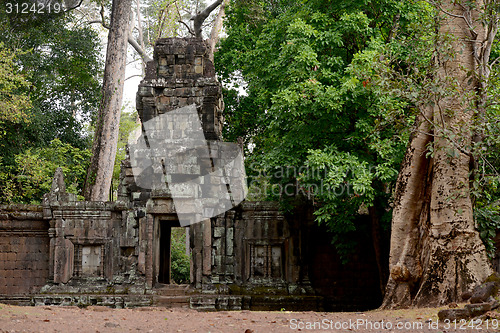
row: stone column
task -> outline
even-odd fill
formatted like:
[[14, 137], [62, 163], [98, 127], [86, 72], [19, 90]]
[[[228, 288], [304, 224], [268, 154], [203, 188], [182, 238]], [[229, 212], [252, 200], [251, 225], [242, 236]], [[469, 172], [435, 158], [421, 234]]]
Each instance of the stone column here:
[[211, 221], [212, 220], [208, 219], [200, 223], [203, 223], [203, 274], [206, 278], [211, 276], [212, 256], [212, 234]]
[[146, 273], [146, 284], [147, 288], [153, 288], [154, 268], [153, 270], [154, 258], [153, 238], [154, 230], [154, 218], [152, 214], [147, 214], [146, 217], [147, 242], [146, 253], [146, 257], [145, 259], [146, 263], [145, 267]]

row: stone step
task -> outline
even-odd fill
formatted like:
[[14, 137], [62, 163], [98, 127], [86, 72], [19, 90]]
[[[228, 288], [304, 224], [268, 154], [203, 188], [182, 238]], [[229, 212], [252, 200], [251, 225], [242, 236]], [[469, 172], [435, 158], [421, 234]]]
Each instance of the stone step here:
[[250, 296], [232, 295], [200, 295], [202, 294], [190, 297], [190, 308], [202, 311], [213, 311], [222, 310], [227, 311], [238, 310], [242, 310], [242, 305], [244, 302], [244, 298], [250, 299]]
[[190, 296], [155, 296], [153, 300], [153, 306], [163, 307], [170, 308], [177, 308], [184, 307], [189, 308], [190, 304]]
[[31, 305], [40, 306], [46, 305], [67, 306], [77, 306], [81, 307], [94, 306], [104, 306], [114, 308], [130, 308], [146, 306], [150, 306], [153, 302], [153, 296], [149, 295], [138, 295], [116, 294], [40, 294], [31, 296]]
[[23, 306], [27, 306], [31, 305], [31, 296], [25, 295], [0, 295], [0, 303], [5, 304], [16, 305]]
[[155, 294], [162, 296], [179, 296], [190, 295], [196, 292], [195, 291], [190, 285], [185, 284], [181, 285], [176, 285], [172, 284], [170, 285], [166, 284], [157, 285], [155, 289]]

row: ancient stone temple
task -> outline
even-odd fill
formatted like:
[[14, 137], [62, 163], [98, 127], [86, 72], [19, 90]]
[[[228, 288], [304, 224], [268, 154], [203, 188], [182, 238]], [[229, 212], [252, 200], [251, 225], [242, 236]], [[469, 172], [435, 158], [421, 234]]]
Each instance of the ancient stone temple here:
[[[203, 41], [199, 39], [159, 39], [155, 48], [153, 61], [148, 63], [146, 76], [139, 86], [136, 103], [142, 125], [129, 145], [127, 159], [123, 161], [117, 202], [81, 202], [66, 192], [62, 171], [56, 172], [50, 193], [46, 195], [42, 206], [0, 206], [0, 300], [28, 304], [74, 304], [83, 306], [93, 304], [123, 307], [155, 304], [168, 306], [183, 305], [199, 309], [359, 310], [377, 307], [382, 301], [377, 267], [368, 232], [360, 233], [357, 253], [348, 264], [343, 265], [331, 244], [327, 231], [315, 223], [311, 208], [305, 205], [285, 215], [276, 202], [243, 202], [245, 187], [242, 151], [237, 145], [223, 142], [221, 133], [224, 106], [221, 87]], [[188, 250], [191, 256], [191, 284], [185, 287], [171, 284], [171, 232], [172, 228], [184, 228], [189, 234]]]

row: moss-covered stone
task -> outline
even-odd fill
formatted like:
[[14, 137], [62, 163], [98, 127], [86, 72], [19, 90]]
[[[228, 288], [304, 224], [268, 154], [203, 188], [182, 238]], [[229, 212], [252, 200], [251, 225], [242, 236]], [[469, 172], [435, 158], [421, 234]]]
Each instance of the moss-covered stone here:
[[489, 277], [485, 279], [484, 283], [491, 282], [495, 282], [497, 286], [500, 286], [500, 274], [497, 272], [492, 273]]

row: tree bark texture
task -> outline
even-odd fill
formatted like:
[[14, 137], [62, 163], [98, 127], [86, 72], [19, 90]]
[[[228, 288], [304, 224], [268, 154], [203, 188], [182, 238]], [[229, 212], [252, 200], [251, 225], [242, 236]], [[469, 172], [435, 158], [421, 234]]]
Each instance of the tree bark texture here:
[[[475, 227], [469, 187], [469, 177], [471, 156], [469, 152], [472, 139], [471, 127], [477, 106], [476, 93], [480, 83], [475, 75], [479, 66], [477, 55], [479, 43], [485, 36], [485, 29], [479, 19], [482, 1], [473, 1], [475, 8], [464, 2], [445, 0], [439, 5], [441, 16], [439, 22], [438, 41], [444, 41], [439, 37], [450, 36], [448, 48], [436, 46], [437, 80], [449, 93], [437, 98], [435, 102], [422, 105], [418, 128], [411, 140], [397, 181], [393, 214], [389, 267], [390, 275], [382, 308], [437, 306], [458, 301], [460, 296], [490, 275], [492, 271], [484, 246]], [[426, 157], [429, 145], [433, 146], [433, 155]], [[452, 50], [453, 57], [445, 49]]]
[[209, 55], [210, 60], [214, 61], [214, 54], [216, 50], [216, 44], [219, 42], [220, 38], [220, 34], [222, 30], [223, 26], [223, 23], [225, 15], [225, 8], [229, 2], [229, 0], [225, 0], [221, 3], [219, 11], [213, 25], [208, 42], [210, 52]]
[[99, 201], [108, 201], [117, 147], [121, 107], [123, 95], [123, 88], [127, 55], [129, 25], [131, 10], [131, 0], [113, 0], [110, 27], [108, 38], [101, 104], [98, 113], [92, 149], [92, 155], [85, 185], [84, 193], [86, 200]]

